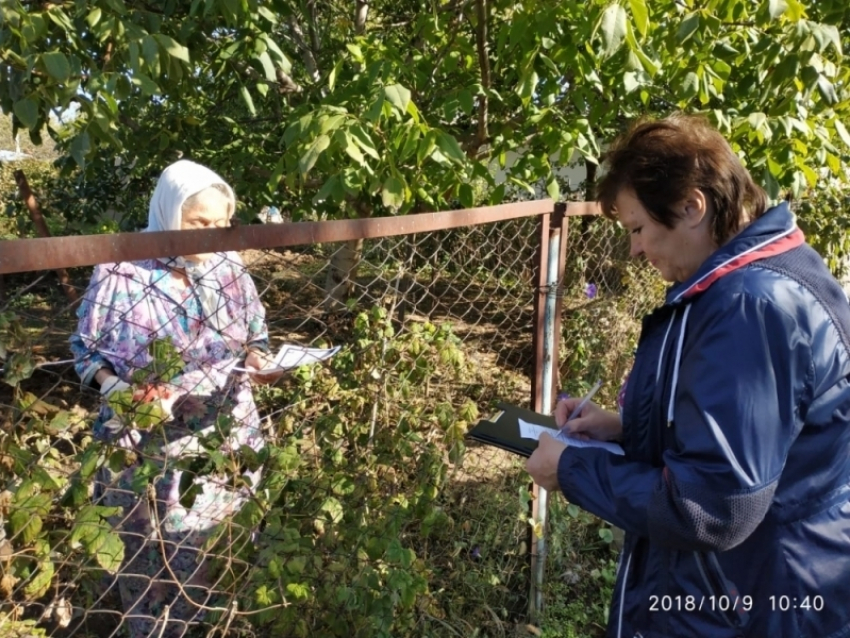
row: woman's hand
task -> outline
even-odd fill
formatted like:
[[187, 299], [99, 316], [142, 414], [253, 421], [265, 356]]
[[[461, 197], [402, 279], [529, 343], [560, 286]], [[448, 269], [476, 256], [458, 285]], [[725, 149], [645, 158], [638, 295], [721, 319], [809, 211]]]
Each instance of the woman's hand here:
[[255, 350], [251, 350], [246, 357], [245, 362], [245, 367], [249, 370], [248, 374], [253, 382], [263, 384], [270, 384], [275, 382], [282, 376], [283, 371], [279, 369], [265, 373], [261, 372], [266, 368], [272, 366], [274, 357], [270, 354]]
[[546, 433], [540, 435], [537, 447], [526, 463], [526, 469], [536, 484], [550, 491], [560, 490], [558, 478], [558, 467], [561, 454], [567, 446]]
[[564, 429], [565, 433], [578, 438], [605, 441], [620, 440], [622, 436], [622, 424], [618, 414], [605, 410], [591, 402], [584, 406], [580, 414], [574, 419], [566, 421], [581, 401], [581, 398], [566, 398], [558, 401], [555, 411], [555, 418], [557, 426]]

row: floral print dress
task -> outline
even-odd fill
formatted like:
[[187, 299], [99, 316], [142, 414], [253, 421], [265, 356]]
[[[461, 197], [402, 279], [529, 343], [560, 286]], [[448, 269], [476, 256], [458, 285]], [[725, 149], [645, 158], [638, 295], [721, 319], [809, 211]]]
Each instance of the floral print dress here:
[[[224, 442], [218, 450], [225, 455], [248, 447], [257, 452], [264, 446], [248, 375], [234, 372], [231, 364], [243, 357], [248, 347], [267, 349], [265, 314], [254, 284], [236, 253], [219, 253], [205, 262], [202, 286], [214, 281], [226, 321], [221, 328], [213, 328], [203, 315], [195, 288], [183, 285], [160, 260], [97, 265], [78, 313], [79, 325], [70, 342], [81, 382], [88, 385], [101, 367], [111, 368], [119, 378], [129, 383], [134, 372], [150, 363], [148, 347], [152, 340], [170, 338], [186, 364], [179, 376], [171, 381], [172, 418], [135, 438], [136, 462], [118, 472], [105, 466], [99, 471], [95, 494], [101, 505], [121, 508], [122, 515], [113, 518], [125, 544], [125, 561], [117, 578], [131, 638], [184, 635], [189, 622], [201, 618], [201, 606], [215, 593], [206, 579], [202, 549], [213, 528], [240, 509], [259, 478], [259, 470], [244, 471], [239, 488], [233, 488], [233, 477], [193, 477], [195, 497], [190, 504], [180, 504], [182, 471], [173, 465], [202, 449], [198, 438], [226, 425]], [[93, 427], [96, 438], [126, 447], [128, 439], [115, 430], [112, 410], [104, 404]], [[139, 493], [142, 459], [157, 468], [154, 476], [141, 479], [146, 491]], [[152, 511], [151, 492], [155, 495], [156, 511]]]

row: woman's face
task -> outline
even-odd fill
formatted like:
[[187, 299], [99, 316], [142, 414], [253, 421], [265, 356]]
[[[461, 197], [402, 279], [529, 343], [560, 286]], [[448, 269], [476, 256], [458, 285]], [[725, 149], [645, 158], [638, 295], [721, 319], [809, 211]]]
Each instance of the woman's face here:
[[658, 270], [664, 280], [670, 282], [681, 282], [689, 279], [715, 249], [708, 224], [709, 217], [708, 204], [700, 191], [695, 191], [695, 197], [682, 203], [681, 218], [677, 220], [673, 228], [669, 228], [653, 219], [633, 191], [624, 188], [615, 199], [615, 211], [620, 222], [628, 231], [630, 236], [632, 257], [644, 256], [649, 263]]
[[[223, 228], [229, 226], [231, 204], [230, 199], [223, 193], [215, 188], [210, 187], [192, 196], [183, 206], [181, 228], [183, 230], [213, 228]], [[214, 253], [203, 253], [194, 255], [184, 255], [187, 260], [199, 263], [211, 258]]]

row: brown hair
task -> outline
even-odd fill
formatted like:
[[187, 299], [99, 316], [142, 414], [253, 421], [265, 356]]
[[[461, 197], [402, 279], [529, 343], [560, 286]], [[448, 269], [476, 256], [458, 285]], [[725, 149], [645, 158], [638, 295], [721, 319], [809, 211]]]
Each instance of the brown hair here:
[[750, 222], [763, 214], [767, 207], [767, 194], [754, 181], [726, 140], [702, 117], [677, 114], [658, 120], [640, 120], [615, 141], [604, 160], [608, 170], [597, 186], [597, 197], [606, 216], [615, 218], [615, 200], [622, 190], [631, 189], [655, 221], [671, 229], [680, 217], [673, 207], [684, 201], [692, 189], [699, 188], [714, 205], [714, 217], [711, 221], [712, 237], [718, 246], [723, 244]]

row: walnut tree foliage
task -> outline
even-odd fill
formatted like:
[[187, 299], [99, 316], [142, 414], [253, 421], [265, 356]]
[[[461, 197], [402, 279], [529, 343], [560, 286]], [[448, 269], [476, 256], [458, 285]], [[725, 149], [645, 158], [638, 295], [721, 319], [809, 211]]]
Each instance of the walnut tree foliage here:
[[[509, 186], [525, 189], [543, 180], [552, 196], [559, 196], [550, 157], [579, 155], [595, 164], [605, 143], [632, 117], [682, 110], [705, 113], [731, 140], [773, 197], [788, 189], [799, 195], [831, 176], [842, 177], [850, 137], [846, 129], [848, 67], [844, 62], [850, 11], [843, 0], [701, 0], [538, 0], [325, 1], [189, 0], [110, 0], [46, 2], [2, 0], [0, 35], [0, 106], [36, 139], [53, 136], [76, 164], [103, 172], [119, 155], [143, 174], [182, 154], [208, 163], [233, 180], [250, 203], [282, 202], [296, 219], [307, 213], [330, 216], [402, 213], [477, 202], [471, 182], [483, 179], [492, 202], [502, 201], [506, 192], [492, 180], [493, 166], [515, 150], [521, 158], [509, 168]], [[60, 112], [77, 103], [80, 117], [60, 129], [47, 117], [51, 110]]]

